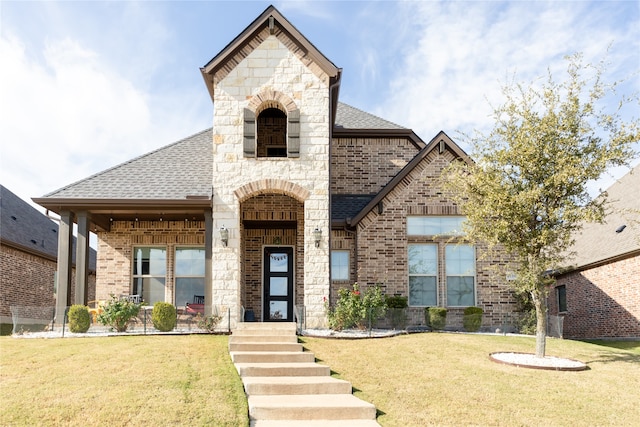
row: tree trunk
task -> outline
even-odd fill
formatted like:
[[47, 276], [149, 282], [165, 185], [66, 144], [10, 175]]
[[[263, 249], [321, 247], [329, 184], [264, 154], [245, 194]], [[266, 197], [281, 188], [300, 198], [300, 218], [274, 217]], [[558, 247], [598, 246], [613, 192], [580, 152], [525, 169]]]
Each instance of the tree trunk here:
[[544, 357], [546, 350], [546, 341], [547, 319], [547, 305], [546, 296], [544, 290], [537, 289], [531, 293], [536, 311], [536, 357]]

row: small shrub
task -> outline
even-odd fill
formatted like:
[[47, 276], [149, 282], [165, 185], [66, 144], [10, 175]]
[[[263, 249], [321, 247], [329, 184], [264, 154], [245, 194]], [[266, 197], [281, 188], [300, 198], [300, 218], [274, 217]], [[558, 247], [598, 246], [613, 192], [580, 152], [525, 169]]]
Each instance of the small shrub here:
[[464, 309], [463, 324], [465, 331], [472, 332], [477, 332], [480, 328], [482, 322], [482, 318], [483, 310], [481, 307], [468, 307]]
[[210, 333], [215, 332], [215, 329], [219, 323], [223, 316], [217, 315], [203, 316], [199, 313], [196, 317], [197, 326], [202, 329]]
[[386, 296], [385, 298], [390, 322], [393, 329], [405, 329], [407, 325], [407, 319], [408, 321], [406, 310], [408, 306], [408, 298], [404, 296]]
[[87, 306], [75, 304], [77, 305], [72, 305], [69, 309], [68, 314], [69, 330], [74, 333], [86, 333], [90, 326], [90, 316]]
[[107, 302], [102, 313], [98, 315], [98, 320], [102, 325], [110, 326], [118, 332], [126, 332], [130, 320], [137, 316], [141, 308], [144, 303], [135, 303], [125, 299], [123, 300], [119, 299], [113, 295], [111, 295], [111, 300]]
[[429, 307], [425, 309], [425, 319], [427, 323], [432, 329], [437, 330], [441, 330], [445, 328], [446, 322], [447, 309], [442, 307]]
[[351, 289], [343, 288], [338, 291], [338, 299], [334, 308], [327, 307], [328, 322], [330, 328], [338, 331], [354, 327], [364, 330], [366, 326], [374, 323], [386, 313], [386, 301], [379, 286], [368, 287], [362, 295], [356, 282]]
[[156, 302], [152, 310], [152, 321], [154, 328], [162, 332], [168, 332], [174, 329], [176, 325], [177, 320], [176, 315], [176, 308], [172, 304], [164, 302]]

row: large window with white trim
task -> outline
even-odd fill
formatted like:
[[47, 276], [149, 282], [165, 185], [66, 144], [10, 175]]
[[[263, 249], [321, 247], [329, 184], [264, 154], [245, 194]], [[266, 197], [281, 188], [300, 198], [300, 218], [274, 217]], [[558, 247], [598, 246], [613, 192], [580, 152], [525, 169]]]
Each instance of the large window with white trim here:
[[438, 260], [438, 244], [409, 244], [408, 249], [409, 291], [409, 305], [414, 306], [437, 306]]
[[465, 244], [448, 244], [445, 248], [445, 258], [447, 298], [447, 306], [457, 307], [460, 306], [474, 306], [476, 293], [475, 288], [476, 259], [474, 246]]
[[188, 303], [193, 303], [195, 300], [194, 296], [204, 296], [205, 286], [205, 248], [196, 248], [180, 247], [175, 249], [175, 306], [182, 306]]
[[162, 247], [134, 247], [133, 270], [133, 289], [132, 294], [141, 296], [146, 305], [152, 305], [156, 302], [165, 301], [166, 265], [167, 265], [166, 248]]

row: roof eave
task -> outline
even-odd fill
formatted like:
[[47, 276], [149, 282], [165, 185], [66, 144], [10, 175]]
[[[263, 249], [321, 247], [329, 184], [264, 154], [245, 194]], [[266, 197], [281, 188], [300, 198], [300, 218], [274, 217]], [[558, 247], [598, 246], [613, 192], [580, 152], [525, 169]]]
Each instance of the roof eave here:
[[413, 130], [405, 128], [389, 129], [373, 129], [347, 128], [336, 126], [333, 127], [333, 137], [354, 137], [369, 138], [382, 137], [386, 138], [391, 137], [397, 137], [408, 138], [411, 143], [421, 151], [427, 145]]

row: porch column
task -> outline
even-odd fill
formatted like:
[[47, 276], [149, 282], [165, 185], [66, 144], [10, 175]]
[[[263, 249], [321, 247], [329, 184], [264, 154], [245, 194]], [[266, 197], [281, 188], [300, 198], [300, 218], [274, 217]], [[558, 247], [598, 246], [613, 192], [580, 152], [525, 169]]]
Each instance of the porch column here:
[[71, 305], [71, 289], [72, 255], [73, 233], [73, 213], [69, 211], [61, 211], [58, 232], [57, 270], [57, 291], [56, 295], [55, 320], [56, 324], [62, 324], [64, 320], [64, 315], [66, 307]]
[[75, 283], [74, 304], [87, 305], [88, 284], [89, 246], [89, 217], [86, 211], [76, 213], [77, 221], [76, 260]]
[[205, 316], [209, 316], [212, 315], [212, 308], [214, 304], [213, 298], [212, 285], [213, 282], [212, 277], [212, 260], [213, 238], [213, 225], [212, 212], [208, 211], [204, 213], [205, 223], [205, 278], [204, 276], [205, 284]]

